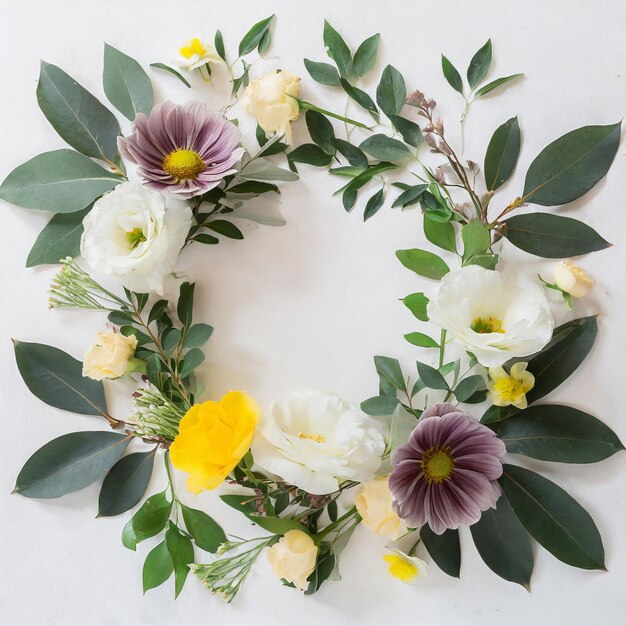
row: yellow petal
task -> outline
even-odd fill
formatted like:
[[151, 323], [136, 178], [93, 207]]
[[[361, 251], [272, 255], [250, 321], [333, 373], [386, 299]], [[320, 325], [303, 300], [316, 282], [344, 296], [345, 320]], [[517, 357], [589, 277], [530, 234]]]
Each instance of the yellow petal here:
[[506, 372], [503, 367], [499, 367], [489, 368], [489, 374], [490, 378], [494, 381], [503, 380], [501, 379], [509, 378], [509, 376]]

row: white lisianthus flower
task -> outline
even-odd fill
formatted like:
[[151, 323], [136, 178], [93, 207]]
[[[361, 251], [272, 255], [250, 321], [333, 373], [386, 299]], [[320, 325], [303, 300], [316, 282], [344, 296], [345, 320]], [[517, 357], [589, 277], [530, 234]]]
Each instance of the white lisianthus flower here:
[[311, 537], [303, 531], [295, 529], [289, 531], [276, 543], [267, 550], [267, 557], [276, 576], [294, 584], [299, 590], [303, 591], [307, 589], [309, 585], [307, 579], [314, 571], [317, 559], [318, 548]]
[[258, 121], [259, 126], [267, 133], [280, 133], [285, 135], [285, 141], [291, 144], [291, 135], [290, 122], [297, 120], [299, 116], [300, 110], [298, 99], [301, 79], [294, 74], [285, 70], [280, 71], [274, 70], [258, 79], [253, 80], [245, 90], [240, 102], [245, 107], [247, 112]]
[[585, 271], [580, 267], [575, 265], [570, 259], [560, 263], [555, 270], [554, 281], [558, 288], [575, 298], [579, 298], [583, 297], [589, 293], [593, 286], [593, 281]]
[[252, 445], [252, 451], [256, 464], [262, 469], [311, 494], [322, 495], [337, 491], [341, 483], [348, 480], [362, 482], [369, 480], [380, 465], [385, 446], [385, 440], [375, 421], [363, 413], [356, 405], [349, 403], [332, 393], [304, 391], [286, 395], [278, 399], [264, 414]]
[[183, 69], [189, 71], [200, 68], [207, 64], [223, 62], [221, 58], [212, 44], [204, 42], [197, 37], [194, 37], [178, 49], [178, 55], [173, 62]]
[[82, 375], [94, 380], [111, 379], [119, 378], [125, 374], [130, 360], [134, 355], [137, 345], [137, 338], [133, 335], [125, 336], [120, 333], [99, 331], [93, 345], [89, 348], [84, 357]]
[[523, 357], [539, 351], [551, 340], [554, 324], [547, 299], [539, 285], [509, 266], [500, 271], [493, 271], [477, 266], [467, 266], [450, 272], [443, 277], [435, 294], [428, 303], [427, 311], [430, 321], [448, 331], [448, 336], [474, 355], [481, 364], [487, 367], [498, 367], [513, 357]]
[[373, 479], [363, 484], [355, 499], [355, 505], [365, 527], [391, 540], [395, 541], [407, 533], [407, 525], [398, 515], [393, 506], [393, 500], [386, 477]]
[[84, 231], [81, 241], [81, 254], [89, 266], [97, 272], [117, 277], [125, 288], [141, 293], [154, 291], [162, 295], [164, 277], [173, 271], [176, 260], [185, 240], [192, 222], [192, 211], [185, 201], [175, 199], [148, 188], [137, 182], [127, 182], [121, 184], [98, 200], [83, 221]]

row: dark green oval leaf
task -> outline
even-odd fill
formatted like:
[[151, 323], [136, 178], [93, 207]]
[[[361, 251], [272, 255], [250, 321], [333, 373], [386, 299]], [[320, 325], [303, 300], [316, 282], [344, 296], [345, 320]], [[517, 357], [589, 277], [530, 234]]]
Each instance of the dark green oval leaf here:
[[443, 390], [449, 390], [449, 386], [441, 372], [434, 368], [424, 363], [417, 361], [417, 367], [418, 373], [421, 380], [427, 388]]
[[362, 168], [366, 168], [369, 166], [367, 157], [359, 148], [344, 140], [335, 137], [332, 141], [333, 146], [345, 157], [352, 166]]
[[327, 63], [312, 61], [308, 59], [304, 59], [304, 64], [311, 77], [318, 83], [329, 86], [340, 86], [340, 77], [335, 67]]
[[159, 533], [164, 529], [171, 512], [172, 506], [172, 502], [167, 500], [166, 491], [163, 491], [147, 498], [146, 500], [133, 516], [129, 522], [132, 532], [127, 534], [132, 534], [135, 544], [140, 542]]
[[374, 356], [375, 367], [380, 379], [381, 395], [387, 395], [396, 396], [396, 390], [406, 391], [406, 383], [398, 360], [389, 357], [381, 356]]
[[388, 65], [383, 70], [380, 81], [377, 87], [376, 96], [376, 100], [382, 111], [389, 117], [398, 115], [405, 104], [406, 98], [406, 87], [404, 79], [401, 73], [394, 66]]
[[509, 179], [515, 168], [518, 159], [520, 148], [520, 130], [517, 117], [513, 117], [496, 129], [489, 143], [485, 157], [484, 166], [484, 172], [487, 189], [492, 191], [497, 189]]
[[240, 57], [252, 52], [260, 43], [269, 28], [274, 17], [273, 15], [253, 25], [240, 42], [238, 52]]
[[450, 61], [442, 54], [441, 61], [443, 74], [447, 81], [454, 90], [462, 94], [463, 94], [463, 82], [461, 77], [458, 71]]
[[305, 114], [305, 118], [307, 127], [312, 140], [316, 144], [326, 153], [334, 156], [335, 150], [333, 143], [335, 136], [332, 124], [326, 117], [317, 111], [307, 110]]
[[233, 239], [240, 240], [244, 239], [244, 236], [240, 229], [232, 223], [226, 220], [220, 219], [216, 219], [204, 224], [207, 228], [224, 236]]
[[408, 144], [414, 147], [419, 147], [422, 141], [422, 134], [420, 126], [414, 122], [397, 115], [390, 115], [389, 117], [394, 127], [402, 136], [404, 141]]
[[142, 576], [143, 588], [144, 593], [148, 590], [159, 586], [168, 580], [174, 570], [174, 565], [165, 540], [156, 546], [148, 555], [144, 563]]
[[190, 571], [188, 565], [194, 561], [194, 552], [193, 545], [190, 539], [179, 530], [171, 521], [165, 536], [165, 542], [173, 563], [175, 578], [175, 599], [179, 595], [184, 585], [189, 572]]
[[287, 156], [290, 163], [304, 163], [319, 167], [329, 165], [332, 160], [332, 155], [325, 152], [318, 146], [314, 144], [302, 144], [290, 152], [289, 152]]
[[489, 93], [495, 89], [525, 75], [522, 73], [516, 73], [518, 74], [511, 75], [504, 77], [498, 78], [477, 90], [475, 93], [475, 100]]
[[447, 529], [441, 536], [436, 534], [430, 529], [428, 525], [424, 525], [420, 530], [419, 534], [428, 552], [440, 569], [450, 576], [460, 578], [461, 554], [459, 536], [458, 530]]
[[379, 209], [383, 206], [385, 198], [384, 187], [381, 187], [378, 191], [373, 194], [368, 200], [364, 212], [364, 221], [366, 221], [379, 211]]
[[181, 508], [185, 525], [188, 531], [193, 538], [197, 546], [203, 550], [211, 553], [215, 553], [221, 544], [228, 540], [226, 535], [221, 527], [212, 518], [202, 511], [191, 508], [181, 504]]
[[339, 70], [340, 75], [346, 79], [350, 79], [353, 73], [352, 66], [352, 59], [350, 51], [344, 40], [341, 36], [330, 24], [327, 20], [324, 21], [323, 40], [329, 57], [334, 60]]
[[374, 102], [366, 92], [352, 85], [346, 80], [341, 78], [340, 83], [346, 93], [358, 104], [370, 113], [377, 122], [379, 119], [379, 115], [378, 110]]
[[490, 38], [475, 54], [471, 60], [467, 72], [467, 77], [470, 88], [473, 89], [485, 78], [490, 66], [492, 58], [492, 46]]

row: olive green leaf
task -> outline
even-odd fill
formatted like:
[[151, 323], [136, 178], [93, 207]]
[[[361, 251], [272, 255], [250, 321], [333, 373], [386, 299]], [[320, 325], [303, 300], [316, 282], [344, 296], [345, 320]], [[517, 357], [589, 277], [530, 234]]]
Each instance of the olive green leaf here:
[[513, 117], [497, 128], [491, 139], [485, 156], [484, 167], [485, 182], [488, 190], [493, 191], [497, 189], [509, 179], [515, 168], [518, 159], [520, 148], [520, 130], [517, 117]]

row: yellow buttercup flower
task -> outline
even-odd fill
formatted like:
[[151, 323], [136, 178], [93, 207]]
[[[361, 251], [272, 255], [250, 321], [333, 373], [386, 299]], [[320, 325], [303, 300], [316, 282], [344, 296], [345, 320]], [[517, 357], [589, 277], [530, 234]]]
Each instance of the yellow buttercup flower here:
[[486, 383], [489, 391], [488, 398], [494, 406], [507, 406], [512, 405], [522, 410], [527, 407], [526, 393], [534, 387], [535, 383], [535, 377], [531, 373], [526, 371], [528, 364], [527, 362], [517, 362], [510, 369], [510, 373], [507, 374], [503, 367], [489, 368], [489, 374], [490, 380]]
[[242, 392], [229, 392], [219, 402], [209, 401], [192, 406], [180, 422], [179, 433], [170, 447], [170, 458], [175, 467], [189, 474], [186, 487], [193, 493], [213, 489], [220, 485], [248, 451], [260, 416], [260, 410], [255, 400]]
[[390, 574], [396, 578], [404, 582], [414, 582], [418, 577], [427, 576], [426, 570], [427, 566], [426, 562], [416, 557], [410, 556], [398, 550], [392, 549], [390, 553], [383, 555], [383, 560], [389, 564], [388, 569]]

